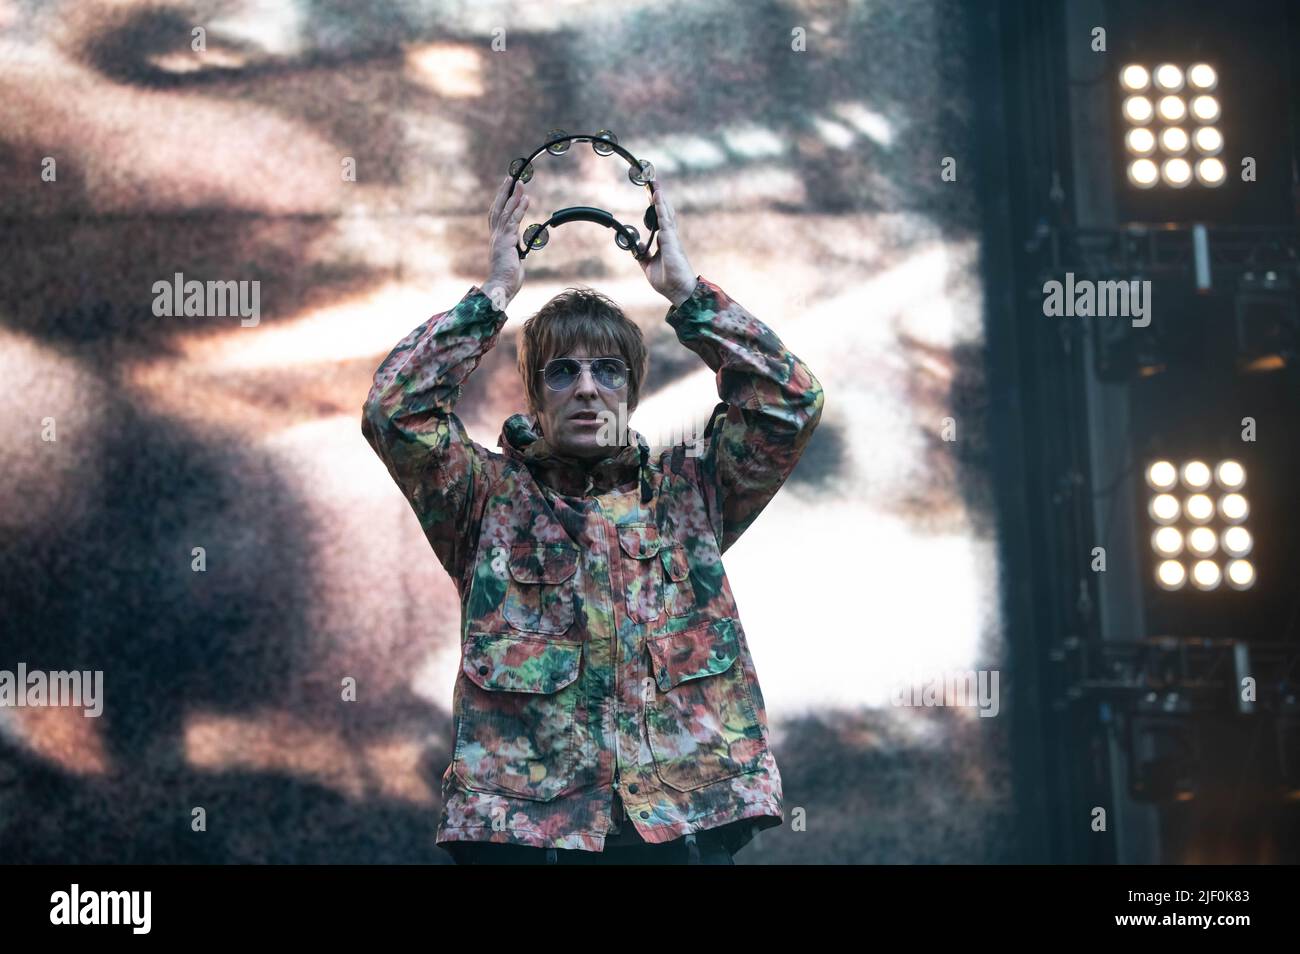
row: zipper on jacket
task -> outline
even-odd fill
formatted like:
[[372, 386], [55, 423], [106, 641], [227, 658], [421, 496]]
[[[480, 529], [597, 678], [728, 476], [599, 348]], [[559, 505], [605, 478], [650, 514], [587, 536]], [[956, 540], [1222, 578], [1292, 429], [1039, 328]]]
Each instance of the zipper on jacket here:
[[[613, 762], [613, 779], [612, 784], [616, 798], [616, 804], [622, 806], [622, 798], [618, 791], [620, 777], [618, 762], [619, 739], [618, 710], [618, 688], [619, 644], [617, 630], [612, 639], [612, 672], [613, 682], [611, 702], [613, 721], [614, 725], [612, 758]], [[606, 526], [598, 499], [595, 511], [599, 514], [597, 525], [602, 543], [606, 545], [607, 555], [609, 550], [608, 537], [605, 532]], [[613, 821], [614, 826], [621, 830], [622, 818]], [[591, 480], [589, 475], [587, 489], [590, 490]], [[623, 815], [627, 814], [624, 810]]]

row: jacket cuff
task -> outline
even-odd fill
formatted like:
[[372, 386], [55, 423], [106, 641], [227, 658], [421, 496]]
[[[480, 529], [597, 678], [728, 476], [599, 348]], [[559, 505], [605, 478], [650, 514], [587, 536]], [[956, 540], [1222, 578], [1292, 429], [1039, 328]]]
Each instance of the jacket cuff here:
[[[472, 285], [470, 289], [461, 301], [467, 301], [471, 298], [478, 297], [484, 298], [492, 311], [499, 311], [490, 297], [484, 292], [480, 286], [476, 285]], [[503, 310], [501, 313], [504, 314]]]
[[698, 304], [705, 298], [708, 292], [708, 286], [701, 276], [696, 275], [696, 283], [691, 294], [677, 306], [670, 306], [665, 316], [666, 320], [673, 321], [676, 312], [689, 308], [693, 303]]

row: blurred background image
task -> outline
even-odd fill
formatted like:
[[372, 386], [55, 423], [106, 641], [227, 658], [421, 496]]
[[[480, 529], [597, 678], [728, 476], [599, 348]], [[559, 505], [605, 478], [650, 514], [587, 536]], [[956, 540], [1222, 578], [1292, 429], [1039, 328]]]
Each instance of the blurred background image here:
[[[450, 696], [459, 664], [459, 601], [405, 500], [360, 434], [361, 408], [377, 365], [404, 335], [487, 279], [487, 208], [513, 158], [531, 155], [551, 130], [615, 132], [620, 145], [655, 164], [694, 268], [763, 321], [815, 372], [827, 393], [824, 416], [791, 480], [725, 559], [760, 678], [785, 792], [786, 828], [764, 832], [737, 856], [737, 864], [1295, 861], [1297, 832], [1294, 255], [1294, 17], [1274, 2], [1249, 27], [1212, 20], [1212, 6], [1057, 2], [434, 2], [430, 0], [0, 0], [0, 669], [103, 670], [103, 716], [65, 707], [0, 708], [0, 859], [23, 863], [450, 863], [434, 842], [440, 778], [451, 756]], [[715, 377], [662, 320], [668, 308], [606, 228], [578, 222], [532, 253], [500, 340], [472, 375], [455, 409], [477, 442], [495, 449], [503, 420], [526, 405], [515, 362], [521, 322], [566, 286], [586, 285], [614, 298], [645, 332], [651, 371], [631, 424], [657, 446], [674, 442], [718, 402]], [[1121, 65], [1213, 61], [1221, 84], [1225, 169], [1248, 153], [1260, 159], [1256, 182], [1134, 188]], [[1187, 525], [1156, 521], [1148, 498], [1197, 492], [1150, 466], [1239, 462], [1251, 520], [1220, 519], [1251, 530], [1252, 579], [1239, 588], [1216, 536], [1220, 585], [1202, 586]], [[628, 182], [626, 163], [583, 144], [535, 160], [527, 225], [564, 206], [592, 205], [639, 225], [648, 194]], [[1064, 273], [1156, 281], [1151, 328], [1116, 319], [1048, 317], [1041, 287]], [[258, 319], [156, 315], [154, 284], [182, 280], [259, 283]], [[934, 676], [997, 672], [998, 707], [905, 703]], [[1153, 539], [1160, 525], [1178, 528], [1185, 585], [1171, 587]], [[1095, 51], [1094, 25], [1107, 26], [1109, 49]]]

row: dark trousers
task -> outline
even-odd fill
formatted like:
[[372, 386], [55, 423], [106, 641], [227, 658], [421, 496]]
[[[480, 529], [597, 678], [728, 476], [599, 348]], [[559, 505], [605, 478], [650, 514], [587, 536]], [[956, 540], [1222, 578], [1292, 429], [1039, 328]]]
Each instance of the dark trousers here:
[[607, 848], [599, 853], [575, 849], [560, 849], [496, 843], [449, 842], [444, 846], [460, 865], [504, 864], [509, 865], [576, 864], [581, 865], [613, 864], [617, 865], [696, 864], [734, 865], [732, 854], [714, 832], [706, 831], [678, 838], [666, 843], [656, 844], [645, 843]]

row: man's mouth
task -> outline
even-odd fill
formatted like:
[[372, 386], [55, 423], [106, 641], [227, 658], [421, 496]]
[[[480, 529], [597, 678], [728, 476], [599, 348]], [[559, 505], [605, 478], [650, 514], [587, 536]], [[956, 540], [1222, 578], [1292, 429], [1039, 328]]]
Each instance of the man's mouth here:
[[594, 421], [598, 420], [597, 414], [595, 410], [586, 410], [577, 412], [570, 416], [570, 420], [587, 420]]

